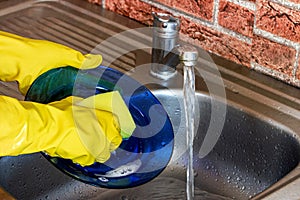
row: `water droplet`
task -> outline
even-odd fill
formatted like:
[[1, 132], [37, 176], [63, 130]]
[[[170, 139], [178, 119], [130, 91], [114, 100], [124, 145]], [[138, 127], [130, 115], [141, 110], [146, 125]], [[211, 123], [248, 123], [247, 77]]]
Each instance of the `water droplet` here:
[[103, 177], [100, 177], [97, 179], [103, 182], [108, 182], [109, 180], [107, 178]]
[[234, 92], [232, 93], [239, 94], [239, 91], [235, 89], [231, 90]]
[[198, 175], [198, 173], [196, 172], [194, 172], [194, 177], [197, 177]]
[[129, 198], [127, 196], [123, 195], [123, 197], [122, 195], [120, 199], [123, 200], [129, 200]]
[[161, 145], [164, 146], [166, 145], [166, 142], [161, 142]]
[[260, 184], [261, 182], [261, 180], [257, 180], [257, 183]]
[[268, 140], [270, 138], [267, 136], [265, 136], [265, 139]]

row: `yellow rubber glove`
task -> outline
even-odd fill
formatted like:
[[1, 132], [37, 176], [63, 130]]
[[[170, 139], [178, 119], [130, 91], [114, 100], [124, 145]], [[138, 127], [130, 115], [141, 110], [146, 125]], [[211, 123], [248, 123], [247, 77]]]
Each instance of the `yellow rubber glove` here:
[[[101, 162], [105, 162], [110, 156], [110, 152], [116, 149], [121, 144], [122, 138], [129, 138], [135, 128], [135, 124], [123, 100], [118, 92], [111, 92], [90, 97], [86, 99], [82, 99], [77, 97], [69, 97], [60, 101], [54, 102], [47, 105], [31, 102], [20, 101], [6, 96], [0, 96], [0, 127], [2, 131], [0, 135], [0, 156], [17, 155], [42, 151], [46, 151], [50, 156], [57, 156], [69, 159], [84, 166], [92, 164], [96, 161]], [[18, 81], [21, 92], [25, 94], [35, 79], [43, 73], [51, 69], [67, 65], [85, 69], [97, 67], [101, 62], [103, 58], [99, 55], [83, 55], [79, 52], [65, 46], [46, 41], [29, 39], [0, 31], [0, 80], [9, 81]]]
[[[10, 97], [0, 96], [0, 112], [1, 130], [0, 139], [1, 143], [0, 148], [0, 156], [12, 156], [37, 152], [41, 151], [45, 151], [51, 156], [57, 156], [73, 160], [73, 162], [83, 165], [92, 165], [95, 161], [104, 162], [110, 157], [110, 152], [115, 150], [123, 140], [120, 134], [121, 128], [125, 135], [130, 135], [133, 130], [134, 124], [128, 117], [131, 114], [124, 112], [122, 116], [117, 114], [120, 109], [128, 111], [119, 93], [116, 91], [89, 97], [85, 100], [77, 97], [68, 97], [60, 101], [54, 102], [47, 105], [32, 102], [20, 101]], [[107, 102], [103, 110], [101, 103], [97, 102]], [[117, 107], [113, 107], [115, 103], [119, 103]], [[122, 121], [123, 127], [119, 126]]]
[[26, 38], [6, 32], [0, 31], [0, 80], [5, 81], [18, 81], [20, 92], [25, 95], [30, 86], [37, 77], [43, 73], [51, 69], [69, 65], [70, 66], [77, 68], [85, 69], [94, 68], [100, 65], [102, 61], [102, 57], [99, 55], [93, 55], [89, 54], [85, 55], [71, 48], [52, 42], [44, 40], [38, 40]]

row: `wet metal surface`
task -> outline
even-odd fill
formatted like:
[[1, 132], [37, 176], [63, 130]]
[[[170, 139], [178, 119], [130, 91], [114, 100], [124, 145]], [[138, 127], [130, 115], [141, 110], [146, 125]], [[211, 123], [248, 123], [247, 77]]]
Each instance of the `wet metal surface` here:
[[[196, 76], [197, 103], [198, 114], [196, 118], [200, 120], [196, 127], [197, 131], [194, 144], [195, 191], [196, 199], [218, 199], [219, 195], [240, 199], [248, 199], [258, 194], [258, 199], [272, 194], [281, 199], [289, 199], [286, 195], [299, 188], [300, 167], [299, 124], [300, 97], [299, 90], [270, 78], [215, 57], [213, 58], [222, 76], [226, 92], [226, 100], [216, 100], [207, 87], [209, 84], [214, 85], [215, 69], [210, 67], [211, 63], [199, 58], [200, 74]], [[15, 157], [5, 157], [0, 159], [0, 185], [18, 199], [153, 199], [185, 199], [186, 151], [182, 92], [182, 83], [179, 75], [178, 79], [171, 80], [167, 83], [157, 83], [166, 86], [148, 85], [153, 93], [158, 97], [170, 116], [177, 138], [171, 162], [164, 172], [151, 182], [135, 188], [120, 190], [104, 189], [85, 184], [69, 177], [57, 169], [39, 153]], [[8, 1], [0, 0], [0, 29], [29, 37], [49, 40], [61, 43], [86, 53], [92, 51], [97, 45], [113, 35], [132, 28], [143, 27], [137, 23], [102, 9], [85, 1], [22, 1], [12, 0]], [[212, 105], [226, 108], [226, 113], [220, 113], [221, 117], [225, 117], [225, 123], [219, 139], [211, 152], [203, 158], [199, 158], [199, 152], [210, 123], [215, 119], [211, 117]], [[145, 56], [143, 52], [128, 52], [113, 62], [110, 66], [124, 72], [131, 70], [136, 66], [146, 63], [151, 59], [150, 55]], [[126, 46], [137, 46], [144, 42], [151, 42], [151, 37], [145, 37], [138, 35], [133, 35], [125, 40], [116, 41], [100, 50], [104, 58], [112, 58]], [[16, 83], [0, 83], [0, 94], [23, 98], [17, 91]], [[147, 71], [143, 71], [134, 77], [141, 82], [150, 79]], [[276, 196], [276, 192], [286, 189], [291, 192], [280, 192], [286, 196]]]

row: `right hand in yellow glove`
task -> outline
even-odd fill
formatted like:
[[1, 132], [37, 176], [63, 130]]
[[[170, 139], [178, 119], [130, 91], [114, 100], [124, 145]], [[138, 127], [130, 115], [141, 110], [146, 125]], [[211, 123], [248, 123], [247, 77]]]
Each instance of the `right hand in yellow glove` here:
[[[111, 92], [90, 97], [86, 99], [82, 99], [77, 97], [69, 97], [60, 101], [54, 102], [47, 105], [31, 102], [20, 101], [6, 96], [0, 96], [0, 126], [1, 130], [0, 139], [0, 156], [10, 156], [45, 151], [51, 156], [57, 156], [69, 159], [84, 166], [92, 164], [96, 161], [101, 162], [105, 162], [110, 156], [110, 152], [116, 149], [120, 144], [123, 138], [128, 138], [132, 133], [135, 128], [134, 122], [126, 106], [118, 92]], [[83, 55], [79, 52], [67, 47], [51, 42], [40, 40], [33, 40], [0, 31], [0, 80], [9, 81], [18, 81], [20, 90], [24, 95], [37, 77], [48, 70], [59, 67], [69, 65], [74, 67], [87, 69], [96, 67], [101, 64], [102, 57], [98, 55]]]
[[[73, 160], [73, 162], [83, 165], [89, 165], [95, 162], [105, 162], [110, 156], [110, 152], [115, 150], [120, 144], [122, 140], [120, 132], [126, 137], [130, 135], [134, 128], [134, 124], [131, 120], [130, 114], [126, 112], [127, 108], [118, 92], [112, 92], [90, 97], [86, 99], [82, 99], [77, 97], [69, 97], [60, 101], [54, 102], [47, 105], [31, 102], [19, 101], [11, 97], [0, 96], [0, 110], [1, 130], [0, 139], [1, 143], [0, 148], [0, 156], [12, 156], [37, 152], [41, 151], [45, 151], [51, 156], [57, 156]], [[126, 111], [121, 114], [115, 113], [118, 110]], [[112, 104], [118, 103], [115, 108]]]

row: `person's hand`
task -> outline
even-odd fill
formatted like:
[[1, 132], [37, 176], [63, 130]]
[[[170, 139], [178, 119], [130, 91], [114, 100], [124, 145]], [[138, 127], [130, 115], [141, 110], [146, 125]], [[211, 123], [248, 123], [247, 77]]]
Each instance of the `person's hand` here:
[[18, 81], [20, 90], [22, 94], [26, 94], [30, 86], [37, 77], [43, 73], [51, 69], [60, 67], [69, 66], [82, 69], [87, 69], [94, 68], [100, 65], [102, 61], [101, 55], [94, 55], [90, 54], [84, 55], [80, 52], [66, 46], [45, 40], [39, 40], [26, 38], [6, 32], [0, 31], [0, 80], [5, 81]]
[[[85, 99], [72, 96], [59, 101], [48, 104], [42, 104], [33, 102], [19, 101], [10, 97], [0, 96], [0, 127], [2, 131], [0, 135], [0, 156], [13, 156], [43, 151], [47, 153], [51, 156], [57, 156], [68, 159], [83, 166], [93, 164], [95, 161], [100, 162], [105, 162], [110, 156], [110, 152], [114, 151], [120, 144], [123, 138], [129, 138], [135, 129], [135, 124], [126, 105], [118, 92], [111, 92], [89, 97]], [[29, 39], [0, 31], [0, 80], [7, 81], [18, 81], [21, 92], [25, 94], [35, 79], [43, 73], [51, 69], [68, 65], [79, 68], [87, 69], [99, 66], [102, 60], [101, 55], [83, 55], [79, 52], [65, 46], [46, 41]]]
[[123, 138], [129, 137], [134, 129], [135, 125], [119, 93], [116, 91], [90, 97], [86, 99], [82, 99], [77, 97], [68, 97], [60, 101], [54, 102], [46, 105], [32, 102], [21, 101], [5, 96], [0, 96], [0, 125], [1, 129], [0, 140], [0, 156], [13, 156], [37, 152], [44, 151], [50, 155], [70, 159], [74, 162], [84, 166], [93, 164], [95, 161], [100, 162], [105, 162], [110, 156], [110, 152], [114, 151], [120, 144]]

